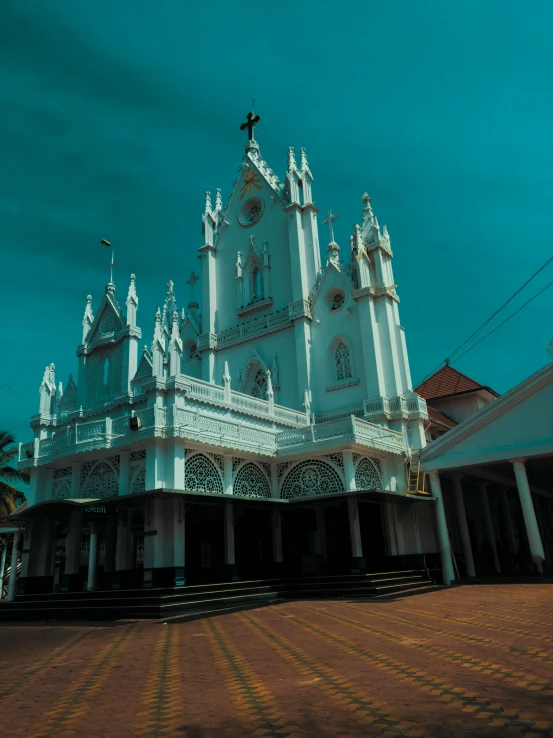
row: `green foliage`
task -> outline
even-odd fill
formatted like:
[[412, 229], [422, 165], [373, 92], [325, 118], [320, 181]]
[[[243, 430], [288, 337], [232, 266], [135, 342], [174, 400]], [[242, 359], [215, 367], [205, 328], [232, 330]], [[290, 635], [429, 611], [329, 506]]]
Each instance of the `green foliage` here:
[[18, 454], [18, 449], [15, 445], [15, 438], [7, 431], [0, 431], [0, 516], [4, 516], [10, 514], [19, 505], [25, 500], [24, 494], [14, 485], [22, 483], [28, 483], [29, 479], [28, 474], [17, 469], [15, 465]]

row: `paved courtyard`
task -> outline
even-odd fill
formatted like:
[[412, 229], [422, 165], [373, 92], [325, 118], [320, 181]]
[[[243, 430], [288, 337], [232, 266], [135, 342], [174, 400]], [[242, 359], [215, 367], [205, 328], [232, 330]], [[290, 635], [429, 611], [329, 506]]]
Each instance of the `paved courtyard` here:
[[390, 735], [421, 736], [553, 736], [553, 587], [549, 585], [494, 585], [434, 591], [394, 601], [348, 601], [285, 602], [266, 608], [183, 623], [142, 622], [0, 625], [0, 734], [4, 736], [187, 736], [206, 738], [229, 736], [365, 736]]

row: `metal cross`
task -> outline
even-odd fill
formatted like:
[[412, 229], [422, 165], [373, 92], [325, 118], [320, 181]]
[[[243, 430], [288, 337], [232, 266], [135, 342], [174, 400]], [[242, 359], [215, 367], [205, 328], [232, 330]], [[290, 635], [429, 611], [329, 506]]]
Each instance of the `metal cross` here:
[[255, 126], [261, 119], [259, 115], [255, 115], [252, 111], [247, 114], [247, 121], [240, 126], [240, 130], [244, 130], [247, 129], [248, 131], [249, 140], [254, 141], [254, 130]]
[[114, 250], [109, 241], [102, 239], [101, 244], [111, 249], [111, 260], [110, 264], [105, 267], [110, 270], [110, 283], [113, 283], [113, 267], [117, 265], [114, 261]]
[[333, 214], [329, 208], [328, 214], [328, 218], [322, 222], [324, 224], [328, 224], [329, 228], [330, 236], [330, 243], [334, 243], [333, 222], [340, 217], [337, 215]]
[[189, 280], [186, 281], [186, 284], [190, 285], [191, 289], [191, 302], [194, 302], [194, 284], [198, 281], [199, 277], [192, 271]]

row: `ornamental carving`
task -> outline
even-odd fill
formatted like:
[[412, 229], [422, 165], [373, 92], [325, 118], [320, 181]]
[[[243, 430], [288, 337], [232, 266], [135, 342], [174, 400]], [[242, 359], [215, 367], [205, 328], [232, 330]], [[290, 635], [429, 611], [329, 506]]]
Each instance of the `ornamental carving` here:
[[223, 494], [223, 485], [220, 472], [212, 461], [205, 454], [199, 453], [187, 458], [185, 462], [185, 489], [219, 494]]
[[361, 458], [356, 467], [355, 476], [356, 488], [359, 490], [373, 490], [382, 489], [382, 483], [379, 472], [373, 462], [367, 458]]
[[324, 494], [338, 493], [344, 491], [344, 486], [338, 474], [331, 465], [318, 459], [301, 462], [290, 470], [284, 479], [281, 490], [281, 498], [311, 497]]
[[248, 462], [241, 467], [236, 476], [233, 487], [234, 495], [245, 497], [261, 497], [270, 498], [271, 494], [269, 482], [259, 467], [252, 462]]
[[97, 463], [88, 474], [83, 485], [81, 494], [83, 498], [109, 498], [118, 495], [118, 476], [116, 471], [112, 465], [106, 460], [102, 460]]
[[52, 499], [56, 500], [67, 499], [71, 497], [71, 477], [64, 477], [66, 478], [55, 479], [53, 486], [53, 492]]

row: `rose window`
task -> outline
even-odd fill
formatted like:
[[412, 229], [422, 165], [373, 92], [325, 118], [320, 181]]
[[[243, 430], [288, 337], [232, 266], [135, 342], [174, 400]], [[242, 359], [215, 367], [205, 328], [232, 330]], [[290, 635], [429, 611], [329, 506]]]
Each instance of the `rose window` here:
[[264, 203], [262, 199], [258, 197], [252, 197], [245, 202], [240, 209], [238, 216], [239, 223], [243, 226], [246, 227], [250, 226], [257, 222], [262, 216], [264, 209]]

